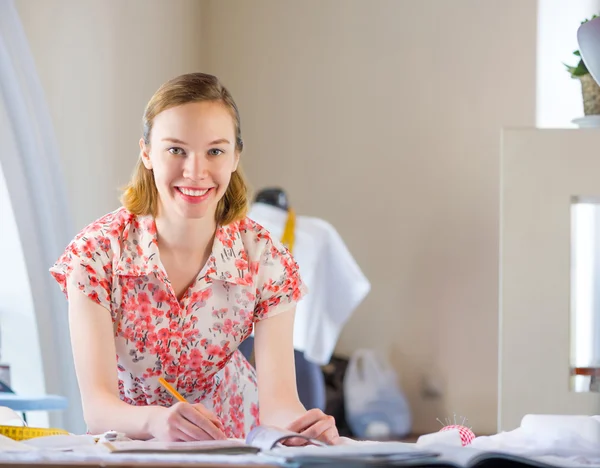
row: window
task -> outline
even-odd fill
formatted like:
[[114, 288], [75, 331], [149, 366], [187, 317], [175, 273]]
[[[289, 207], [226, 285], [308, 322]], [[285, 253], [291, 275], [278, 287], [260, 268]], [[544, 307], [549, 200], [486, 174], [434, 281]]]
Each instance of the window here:
[[600, 359], [600, 200], [577, 197], [572, 200], [571, 211], [571, 350], [572, 390], [579, 391], [600, 391]]

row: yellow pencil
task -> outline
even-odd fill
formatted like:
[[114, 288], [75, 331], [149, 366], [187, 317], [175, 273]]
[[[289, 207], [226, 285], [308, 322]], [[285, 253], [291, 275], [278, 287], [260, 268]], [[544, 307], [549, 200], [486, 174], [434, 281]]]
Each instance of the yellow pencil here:
[[181, 402], [186, 402], [186, 401], [180, 393], [175, 390], [164, 378], [160, 377], [159, 379], [159, 383], [164, 386], [167, 391], [174, 397]]
[[[164, 386], [167, 391], [178, 400], [181, 402], [187, 402], [180, 393], [167, 382], [164, 378], [160, 377], [159, 379], [159, 383]], [[220, 420], [212, 413], [208, 411], [208, 414], [205, 414], [211, 422], [213, 422], [218, 428], [222, 430], [223, 426]]]

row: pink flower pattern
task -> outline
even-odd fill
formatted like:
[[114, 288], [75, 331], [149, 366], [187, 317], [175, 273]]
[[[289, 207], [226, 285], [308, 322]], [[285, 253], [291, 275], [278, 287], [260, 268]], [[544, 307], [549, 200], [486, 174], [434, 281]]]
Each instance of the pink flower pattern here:
[[87, 226], [72, 241], [50, 271], [66, 295], [67, 277], [74, 279], [80, 290], [111, 313], [117, 354], [117, 369], [120, 399], [134, 405], [173, 405], [174, 399], [157, 381], [162, 375], [191, 403], [201, 403], [216, 413], [223, 423], [227, 437], [243, 438], [251, 428], [259, 424], [258, 392], [255, 371], [237, 348], [251, 333], [256, 322], [287, 310], [308, 291], [300, 278], [297, 265], [285, 247], [271, 238], [265, 229], [248, 218], [217, 229], [211, 255], [194, 282], [179, 301], [176, 296], [160, 261], [154, 219], [150, 216], [135, 216], [122, 207]]

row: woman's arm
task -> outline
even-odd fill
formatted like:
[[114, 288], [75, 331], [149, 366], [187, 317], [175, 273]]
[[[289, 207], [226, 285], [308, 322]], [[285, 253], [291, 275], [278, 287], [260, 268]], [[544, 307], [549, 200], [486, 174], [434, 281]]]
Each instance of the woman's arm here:
[[192, 405], [185, 403], [178, 403], [169, 408], [158, 406], [134, 406], [124, 402], [119, 398], [116, 355], [113, 326], [110, 312], [90, 299], [69, 281], [67, 286], [69, 301], [69, 321], [75, 368], [81, 393], [85, 421], [91, 433], [101, 433], [112, 430], [125, 433], [128, 437], [138, 439], [148, 439], [154, 437], [171, 440], [198, 440], [210, 438], [221, 439], [226, 437], [209, 419], [212, 415], [200, 405]]
[[319, 409], [306, 410], [299, 400], [296, 381], [293, 341], [293, 331], [295, 312], [295, 305], [292, 309], [262, 320], [255, 324], [255, 358], [258, 382], [260, 417], [261, 424], [272, 425], [300, 433], [308, 437], [319, 439], [329, 443], [336, 443], [339, 437], [334, 418], [326, 415]]
[[306, 412], [299, 399], [297, 390], [293, 342], [293, 328], [295, 312], [295, 306], [292, 306], [293, 310], [282, 312], [272, 317], [257, 322], [255, 326], [255, 360], [258, 380], [260, 419], [262, 424], [284, 427]]

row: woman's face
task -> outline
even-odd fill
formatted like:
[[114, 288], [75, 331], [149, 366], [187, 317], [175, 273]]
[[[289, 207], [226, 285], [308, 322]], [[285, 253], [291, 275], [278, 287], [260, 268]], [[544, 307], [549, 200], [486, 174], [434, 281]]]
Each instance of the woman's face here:
[[158, 215], [177, 216], [196, 219], [208, 216], [214, 218], [217, 204], [226, 192], [232, 173], [238, 168], [239, 155], [235, 148], [236, 136], [234, 119], [230, 111], [222, 102], [215, 101], [194, 102], [167, 109], [156, 116], [153, 122], [149, 146], [145, 145], [143, 139], [140, 142], [144, 166], [152, 170], [159, 197]]

